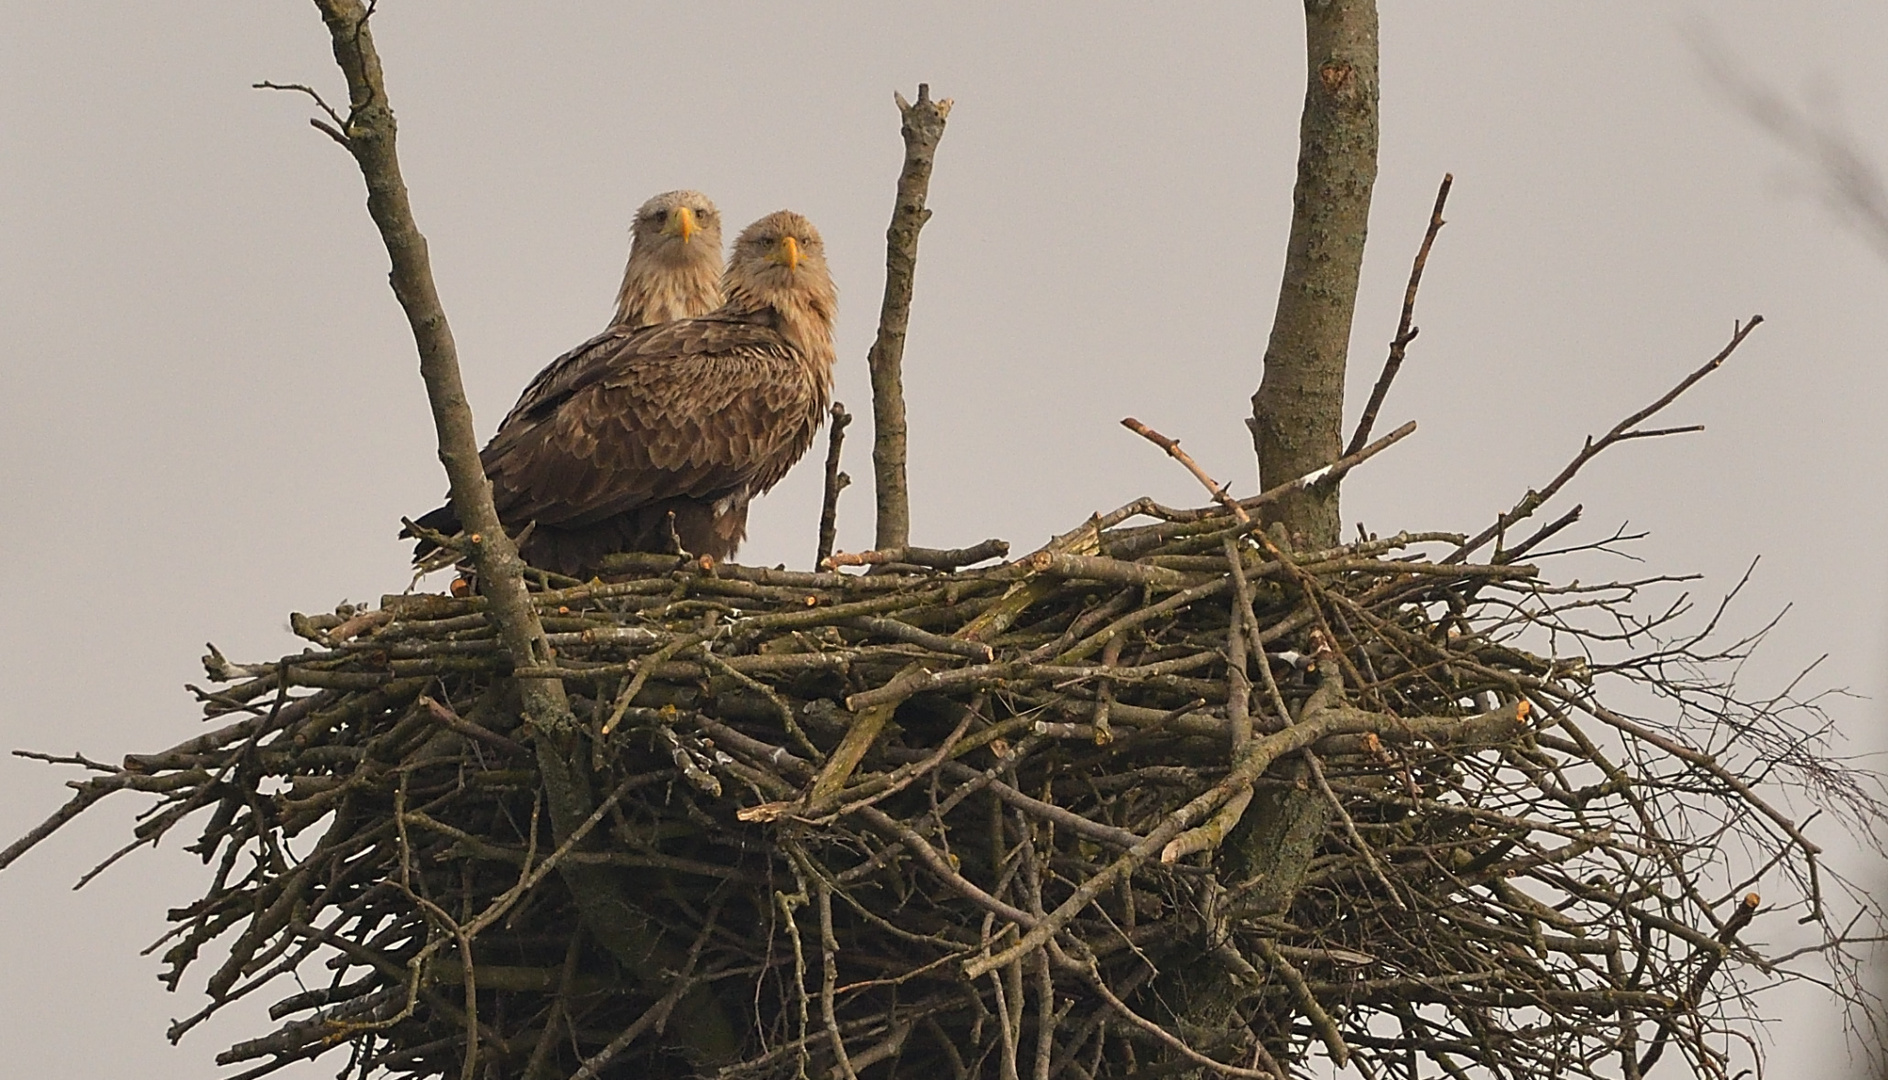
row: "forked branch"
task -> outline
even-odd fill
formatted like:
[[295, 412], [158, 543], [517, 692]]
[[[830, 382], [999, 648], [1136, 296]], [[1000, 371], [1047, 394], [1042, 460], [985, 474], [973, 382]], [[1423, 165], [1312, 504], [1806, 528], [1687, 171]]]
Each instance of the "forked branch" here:
[[1764, 319], [1760, 314], [1736, 325], [1729, 342], [1711, 359], [1688, 375], [1658, 399], [1622, 420], [1597, 440], [1589, 436], [1581, 450], [1544, 488], [1530, 491], [1508, 511], [1500, 515], [1495, 523], [1469, 540], [1443, 561], [1458, 563], [1505, 532], [1516, 523], [1529, 517], [1563, 488], [1585, 464], [1609, 447], [1620, 442], [1703, 430], [1702, 425], [1690, 425], [1676, 428], [1639, 430], [1637, 426], [1669, 405], [1698, 382], [1719, 368]]

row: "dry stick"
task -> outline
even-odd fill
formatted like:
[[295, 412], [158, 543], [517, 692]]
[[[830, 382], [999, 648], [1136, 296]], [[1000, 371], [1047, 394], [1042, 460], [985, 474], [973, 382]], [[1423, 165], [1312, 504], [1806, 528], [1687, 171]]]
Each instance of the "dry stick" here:
[[[538, 817], [535, 805], [531, 821], [531, 840], [520, 877], [512, 886], [491, 901], [477, 917], [463, 925], [449, 921], [454, 939], [469, 948], [470, 941], [500, 918], [561, 863], [634, 785], [633, 778], [622, 784], [576, 827], [543, 862], [534, 866]], [[335, 1039], [350, 1037], [361, 1032], [387, 1029], [403, 1021], [412, 1014], [421, 989], [420, 971], [426, 961], [447, 939], [439, 938], [425, 946], [407, 964], [405, 972], [410, 981], [404, 1009], [393, 1017], [362, 1023], [350, 1023], [332, 1034]], [[403, 835], [407, 816], [402, 802], [396, 809], [395, 824]], [[403, 881], [398, 886], [415, 900], [419, 899]], [[324, 942], [347, 951], [338, 941], [324, 938]], [[469, 958], [464, 969], [470, 979], [472, 970]], [[403, 861], [402, 873], [407, 872]]]
[[1294, 993], [1307, 1018], [1319, 1035], [1336, 1066], [1341, 1069], [1349, 1062], [1350, 1050], [1334, 1020], [1318, 1001], [1302, 974], [1278, 949], [1273, 941], [1261, 938], [1257, 942], [1257, 949], [1270, 967], [1281, 976]]
[[1524, 556], [1539, 545], [1566, 528], [1578, 522], [1583, 512], [1583, 504], [1576, 504], [1573, 508], [1554, 521], [1542, 527], [1531, 536], [1513, 547], [1497, 551], [1491, 562], [1500, 565], [1506, 565]]
[[[1252, 734], [1252, 721], [1250, 713], [1250, 683], [1247, 673], [1248, 645], [1257, 652], [1260, 666], [1268, 665], [1252, 605], [1252, 590], [1244, 570], [1244, 559], [1238, 543], [1233, 537], [1226, 537], [1223, 545], [1234, 587], [1228, 635], [1228, 685], [1227, 718], [1230, 731], [1231, 753], [1235, 759], [1244, 749]], [[1283, 716], [1280, 722], [1289, 724], [1289, 716]]]
[[868, 356], [873, 392], [874, 428], [873, 462], [877, 508], [875, 548], [900, 548], [909, 542], [909, 497], [906, 473], [906, 421], [901, 368], [913, 290], [919, 233], [932, 214], [925, 206], [934, 155], [953, 103], [948, 99], [932, 102], [928, 84], [920, 83], [915, 104], [895, 92], [906, 154], [898, 182], [896, 201], [887, 234], [887, 275], [877, 336]]
[[1596, 442], [1589, 436], [1583, 448], [1551, 482], [1537, 492], [1531, 490], [1512, 508], [1498, 517], [1497, 521], [1444, 559], [1443, 563], [1458, 563], [1518, 522], [1530, 516], [1564, 486], [1590, 460], [1604, 450], [1618, 442], [1702, 429], [1698, 426], [1640, 431], [1633, 430], [1636, 425], [1662, 410], [1704, 377], [1718, 369], [1764, 319], [1762, 315], [1753, 315], [1747, 322], [1735, 324], [1732, 338], [1712, 359], [1688, 375], [1659, 399], [1622, 420]]
[[1229, 1065], [1201, 1053], [1160, 1025], [1138, 1014], [1110, 988], [1102, 977], [1095, 959], [1091, 956], [1080, 962], [1070, 956], [1051, 939], [1046, 944], [1056, 964], [1081, 976], [1112, 1009], [1126, 1021], [1166, 1045], [1194, 1063], [1221, 1075], [1252, 1080], [1285, 1080], [1281, 1074]]
[[1381, 405], [1402, 365], [1408, 345], [1415, 340], [1420, 331], [1412, 323], [1417, 292], [1433, 244], [1444, 222], [1442, 214], [1453, 180], [1452, 174], [1445, 173], [1440, 185], [1427, 230], [1414, 261], [1407, 285], [1397, 332], [1390, 345], [1388, 357], [1363, 411], [1345, 455], [1356, 453], [1366, 442], [1377, 418]]
[[999, 538], [991, 538], [967, 548], [941, 549], [910, 546], [854, 553], [836, 553], [821, 562], [821, 569], [829, 570], [844, 566], [876, 566], [890, 564], [903, 564], [936, 570], [952, 570], [1008, 555], [1009, 543]]
[[805, 989], [806, 967], [804, 946], [795, 915], [795, 909], [809, 901], [809, 895], [802, 864], [804, 857], [792, 842], [783, 845], [799, 889], [792, 895], [778, 890], [773, 893], [775, 906], [785, 921], [794, 956], [794, 995], [798, 1010], [797, 1023], [798, 1037], [795, 1041], [798, 1059], [798, 1075], [805, 1076], [808, 1059], [809, 999]]
[[822, 976], [820, 1002], [822, 1022], [833, 1050], [839, 1071], [848, 1080], [858, 1080], [836, 1020], [835, 1006], [838, 944], [833, 927], [831, 908], [831, 889], [822, 876], [814, 875], [814, 883], [821, 934]]
[[748, 689], [764, 697], [780, 718], [784, 730], [812, 760], [819, 761], [823, 755], [807, 736], [795, 717], [791, 706], [771, 687], [736, 669], [710, 650], [704, 650], [700, 656], [707, 666], [731, 678]]
[[521, 754], [526, 752], [525, 747], [502, 734], [464, 719], [448, 706], [426, 695], [421, 695], [416, 702], [426, 711], [428, 716], [442, 725], [459, 734], [488, 743], [504, 751]]
[[1357, 850], [1377, 881], [1386, 890], [1386, 894], [1399, 911], [1408, 910], [1374, 852], [1359, 832], [1354, 820], [1341, 800], [1331, 788], [1315, 750], [1308, 748], [1301, 753], [1320, 791], [1339, 818], [1351, 843]]
[[1165, 436], [1132, 417], [1121, 419], [1121, 424], [1158, 446], [1188, 469], [1210, 493], [1213, 499], [1228, 510], [1241, 523], [1250, 522], [1250, 516], [1240, 503], [1229, 495], [1225, 486], [1217, 483], [1187, 454], [1181, 449], [1178, 441]]
[[[1110, 678], [1102, 678], [1097, 681], [1096, 701], [1091, 715], [1092, 737], [1095, 745], [1108, 745], [1114, 738], [1112, 730], [1110, 714], [1114, 704], [1114, 681]], [[1103, 667], [1110, 668], [1118, 666], [1120, 653], [1125, 641], [1125, 635], [1115, 635], [1104, 645], [1100, 662]]]
[[842, 403], [836, 401], [831, 405], [828, 450], [825, 464], [823, 497], [814, 570], [819, 570], [833, 553], [836, 536], [836, 512], [839, 495], [851, 482], [850, 476], [840, 470], [841, 452], [845, 429], [852, 419]]
[[660, 1030], [674, 1008], [697, 982], [694, 972], [702, 949], [711, 935], [716, 919], [716, 911], [711, 913], [690, 949], [680, 971], [676, 973], [673, 986], [634, 1022], [597, 1053], [583, 1062], [571, 1080], [591, 1080], [615, 1057], [651, 1028]]
[[[1225, 541], [1228, 560], [1237, 586], [1229, 633], [1230, 637], [1228, 722], [1232, 725], [1233, 755], [1236, 761], [1250, 736], [1251, 729], [1245, 701], [1247, 685], [1243, 669], [1246, 656], [1245, 612], [1250, 611], [1250, 597], [1237, 545], [1230, 537]], [[1240, 820], [1251, 799], [1250, 787], [1234, 796], [1204, 831], [1191, 831], [1162, 853], [1162, 861], [1169, 863], [1191, 851], [1218, 844]], [[1173, 441], [1129, 417], [1121, 423], [1153, 442], [1189, 469], [1222, 505], [1228, 506], [1241, 523], [1251, 521], [1245, 510], [1205, 473], [1203, 469]], [[1325, 782], [1321, 768], [1309, 746], [1302, 752], [1322, 791], [1345, 824], [1363, 856], [1399, 908], [1404, 905], [1339, 800]], [[1315, 606], [1314, 595], [1291, 560], [1261, 534], [1260, 541], [1299, 583]], [[1257, 634], [1251, 640], [1260, 653], [1262, 666], [1268, 664]], [[1405, 310], [1406, 322], [1414, 293], [1414, 278]], [[1266, 676], [1275, 700], [1278, 694], [1267, 669]], [[1417, 276], [1428, 248], [1427, 242], [1419, 258]], [[1289, 716], [1278, 702], [1282, 721], [1289, 723]], [[1433, 229], [1439, 227], [1440, 197]], [[1379, 390], [1387, 392], [1387, 381], [1380, 381]], [[1442, 197], [1446, 197], [1448, 181], [1445, 177]], [[1235, 707], [1232, 694], [1239, 694], [1240, 700]], [[1368, 431], [1360, 431], [1359, 441]], [[1346, 456], [1357, 453], [1356, 446]]]
[[129, 785], [133, 774], [121, 773], [113, 776], [84, 781], [79, 787], [76, 795], [52, 815], [0, 852], [0, 869], [4, 869], [24, 853], [105, 796]]
[[[1335, 484], [1357, 466], [1415, 432], [1417, 423], [1409, 421], [1355, 453], [1346, 455], [1334, 462], [1279, 484], [1254, 496], [1238, 500], [1240, 508], [1251, 511], [1315, 484]], [[1057, 540], [1067, 540], [1082, 534], [1108, 529], [1132, 517], [1143, 514], [1159, 518], [1168, 523], [1192, 523], [1219, 516], [1227, 512], [1223, 506], [1183, 509], [1164, 507], [1145, 496], [1105, 514], [1098, 515], [1088, 523]], [[1060, 550], [1053, 544], [1043, 550]]]
[[554, 1042], [557, 1027], [567, 1013], [567, 1004], [571, 998], [582, 948], [583, 934], [579, 931], [572, 934], [567, 950], [557, 990], [546, 1016], [543, 1031], [537, 1041], [521, 1075], [523, 1080], [539, 1080], [545, 1073], [545, 1067]]
[[[1308, 707], [1299, 723], [1281, 731], [1253, 739], [1244, 757], [1213, 787], [1171, 813], [1141, 841], [1085, 881], [1045, 919], [1038, 920], [1019, 911], [1002, 915], [1029, 929], [1018, 942], [999, 955], [975, 958], [965, 964], [966, 976], [975, 979], [1047, 943], [1108, 888], [1240, 793], [1246, 792], [1277, 758], [1313, 745], [1328, 735], [1373, 733], [1382, 736], [1432, 722], [1445, 732], [1469, 729], [1479, 718], [1402, 718], [1345, 708], [1329, 708], [1315, 715]], [[935, 873], [938, 866], [926, 859]]]
[[[1039, 949], [1031, 956], [1037, 991], [1037, 1041], [1032, 1080], [1049, 1080], [1054, 1035], [1055, 993], [1053, 974], [1046, 949]], [[1022, 835], [1021, 851], [1025, 899], [1032, 914], [1040, 918], [1046, 914], [1042, 904], [1042, 866], [1035, 848], [1033, 824], [1019, 812], [1017, 825]]]
[[[479, 1025], [477, 1011], [477, 982], [471, 937], [453, 916], [431, 900], [415, 892], [410, 882], [411, 850], [407, 828], [407, 795], [409, 774], [402, 773], [396, 790], [394, 812], [400, 858], [397, 886], [407, 898], [439, 921], [457, 945], [460, 955], [465, 1022], [464, 1049], [460, 1080], [475, 1080], [479, 1049]], [[531, 838], [532, 850], [527, 854], [525, 867], [527, 874], [535, 855], [536, 829]]]

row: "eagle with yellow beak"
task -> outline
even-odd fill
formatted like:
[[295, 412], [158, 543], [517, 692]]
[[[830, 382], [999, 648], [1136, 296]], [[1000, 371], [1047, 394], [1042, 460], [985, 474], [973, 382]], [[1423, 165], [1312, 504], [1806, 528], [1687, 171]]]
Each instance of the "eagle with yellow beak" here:
[[603, 333], [562, 355], [537, 374], [528, 385], [500, 427], [550, 393], [577, 359], [622, 332], [706, 314], [721, 305], [723, 272], [721, 220], [713, 201], [693, 190], [676, 190], [653, 196], [638, 209], [631, 228], [632, 242], [611, 325]]
[[[535, 398], [529, 391], [481, 454], [501, 520], [514, 534], [529, 528], [520, 552], [533, 567], [586, 577], [612, 552], [675, 550], [726, 560], [744, 539], [749, 501], [772, 488], [810, 447], [830, 403], [837, 296], [818, 231], [799, 213], [780, 211], [756, 221], [739, 235], [722, 282], [723, 304], [706, 314], [638, 329], [619, 326], [563, 359]], [[421, 525], [450, 535], [460, 527], [448, 505], [417, 519]], [[417, 556], [433, 549], [422, 540]]]

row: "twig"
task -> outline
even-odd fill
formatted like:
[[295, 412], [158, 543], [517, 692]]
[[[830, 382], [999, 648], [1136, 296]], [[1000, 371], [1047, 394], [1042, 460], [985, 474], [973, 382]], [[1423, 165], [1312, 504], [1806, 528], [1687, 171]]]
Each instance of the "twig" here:
[[712, 913], [691, 947], [681, 970], [675, 974], [672, 987], [660, 999], [602, 1049], [584, 1061], [569, 1080], [593, 1080], [610, 1061], [652, 1028], [659, 1030], [675, 1007], [698, 982], [694, 973], [703, 947], [711, 935], [715, 921]]
[[[1749, 893], [1740, 903], [1718, 934], [1716, 940], [1722, 948], [1704, 957], [1696, 969], [1678, 1006], [1682, 1010], [1689, 1010], [1697, 1006], [1710, 979], [1720, 967], [1730, 947], [1743, 928], [1749, 924], [1761, 902], [1758, 893]], [[1659, 1060], [1675, 1026], [1672, 1016], [1663, 1017], [1653, 1041], [1637, 1064], [1638, 1071], [1642, 1076]]]
[[1273, 942], [1262, 938], [1257, 941], [1258, 950], [1269, 966], [1278, 972], [1297, 997], [1300, 1006], [1323, 1042], [1335, 1065], [1340, 1069], [1347, 1065], [1350, 1057], [1350, 1050], [1334, 1020], [1320, 1004], [1304, 977], [1290, 961], [1280, 953]]
[[0, 852], [0, 869], [4, 869], [31, 848], [108, 794], [128, 786], [130, 778], [126, 773], [110, 777], [102, 777], [86, 782], [72, 798], [57, 811]]
[[1381, 406], [1404, 360], [1407, 347], [1420, 333], [1412, 323], [1418, 288], [1433, 244], [1444, 222], [1442, 215], [1453, 180], [1452, 174], [1445, 173], [1440, 185], [1426, 232], [1413, 263], [1405, 294], [1397, 331], [1390, 345], [1389, 354], [1367, 402], [1345, 453], [1354, 454], [1365, 445], [1376, 420]]
[[838, 1027], [834, 1009], [837, 968], [838, 943], [834, 934], [831, 904], [831, 889], [824, 878], [816, 875], [814, 879], [815, 898], [820, 927], [822, 963], [822, 979], [820, 997], [821, 1017], [841, 1075], [848, 1080], [859, 1080], [847, 1052], [844, 1039]]
[[840, 624], [878, 636], [919, 645], [930, 650], [964, 657], [982, 663], [991, 662], [994, 658], [994, 651], [986, 644], [951, 638], [931, 633], [894, 619], [869, 616], [857, 616], [846, 620]]
[[1251, 520], [1244, 507], [1229, 495], [1225, 486], [1217, 483], [1187, 454], [1180, 447], [1178, 441], [1164, 436], [1131, 416], [1120, 421], [1122, 425], [1158, 446], [1188, 469], [1208, 491], [1213, 499], [1228, 510], [1242, 524]]
[[1380, 861], [1360, 833], [1354, 820], [1342, 801], [1330, 787], [1321, 763], [1314, 749], [1308, 748], [1300, 753], [1320, 791], [1342, 824], [1350, 842], [1356, 849], [1395, 907], [1400, 911], [1406, 911], [1407, 907], [1395, 886], [1388, 877]]
[[950, 98], [932, 102], [928, 84], [920, 83], [915, 104], [895, 92], [905, 150], [891, 222], [887, 231], [887, 274], [877, 336], [867, 358], [873, 387], [874, 431], [873, 459], [877, 507], [876, 548], [885, 549], [905, 546], [909, 540], [909, 497], [906, 472], [906, 419], [901, 368], [913, 290], [919, 233], [932, 214], [925, 205], [935, 152], [953, 104]]
[[[1247, 511], [1255, 510], [1311, 485], [1336, 483], [1354, 468], [1417, 431], [1417, 422], [1409, 421], [1363, 448], [1330, 464], [1284, 482], [1255, 496], [1238, 500], [1239, 506]], [[1196, 522], [1226, 514], [1226, 507], [1219, 505], [1193, 509], [1174, 509], [1162, 507], [1143, 497], [1100, 517], [1104, 529], [1139, 514], [1155, 515], [1170, 523], [1181, 524]]]
[[1284, 1080], [1270, 1072], [1229, 1065], [1200, 1053], [1163, 1027], [1139, 1015], [1108, 987], [1091, 957], [1085, 964], [1072, 959], [1051, 940], [1047, 946], [1059, 965], [1078, 974], [1124, 1019], [1196, 1064], [1220, 1075], [1255, 1080]]
[[299, 92], [309, 97], [326, 115], [331, 123], [317, 118], [310, 118], [310, 126], [328, 136], [343, 148], [351, 149], [348, 136], [343, 133], [349, 122], [332, 108], [320, 94], [310, 87], [302, 84], [280, 84], [268, 81], [253, 83], [251, 88], [281, 91]]
[[835, 401], [831, 407], [827, 456], [825, 463], [823, 495], [816, 556], [813, 565], [814, 570], [822, 569], [833, 551], [836, 538], [836, 514], [840, 494], [851, 482], [849, 475], [840, 470], [841, 454], [845, 429], [852, 419], [842, 403]]
[[1571, 525], [1578, 522], [1583, 512], [1583, 504], [1576, 504], [1573, 508], [1554, 521], [1542, 527], [1530, 537], [1512, 547], [1497, 552], [1491, 561], [1496, 564], [1508, 564], [1522, 557], [1545, 541]]
[[1718, 369], [1764, 319], [1762, 315], [1753, 315], [1748, 321], [1735, 325], [1730, 341], [1710, 360], [1687, 376], [1658, 399], [1622, 420], [1596, 441], [1589, 436], [1582, 448], [1554, 479], [1538, 491], [1530, 491], [1512, 508], [1498, 517], [1495, 523], [1465, 543], [1455, 552], [1444, 559], [1445, 564], [1460, 562], [1520, 521], [1530, 516], [1557, 493], [1591, 459], [1610, 446], [1627, 439], [1679, 431], [1700, 430], [1694, 427], [1657, 432], [1634, 432], [1635, 426], [1662, 410], [1704, 377]]
[[433, 719], [459, 734], [485, 742], [509, 753], [522, 754], [528, 753], [526, 748], [503, 734], [465, 720], [449, 707], [423, 694], [417, 701]]

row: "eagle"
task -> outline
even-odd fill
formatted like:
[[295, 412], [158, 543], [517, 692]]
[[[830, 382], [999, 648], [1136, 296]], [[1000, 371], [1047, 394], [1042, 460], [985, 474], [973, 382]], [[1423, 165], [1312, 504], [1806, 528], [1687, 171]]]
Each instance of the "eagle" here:
[[[539, 376], [481, 454], [501, 521], [510, 532], [524, 531], [520, 552], [531, 566], [573, 576], [589, 575], [612, 552], [682, 550], [720, 560], [732, 557], [745, 535], [748, 503], [774, 486], [809, 448], [830, 404], [837, 296], [817, 229], [803, 216], [784, 209], [755, 221], [737, 237], [722, 284], [723, 303], [710, 313], [639, 328], [617, 326], [559, 360]], [[450, 504], [418, 519], [418, 524], [449, 535], [461, 529]], [[417, 557], [433, 549], [422, 539]]]
[[638, 209], [631, 227], [632, 241], [612, 320], [606, 331], [557, 358], [532, 379], [500, 427], [553, 391], [561, 375], [590, 350], [622, 329], [636, 329], [709, 313], [722, 303], [722, 237], [719, 210], [704, 194], [690, 190], [674, 190], [651, 197]]

